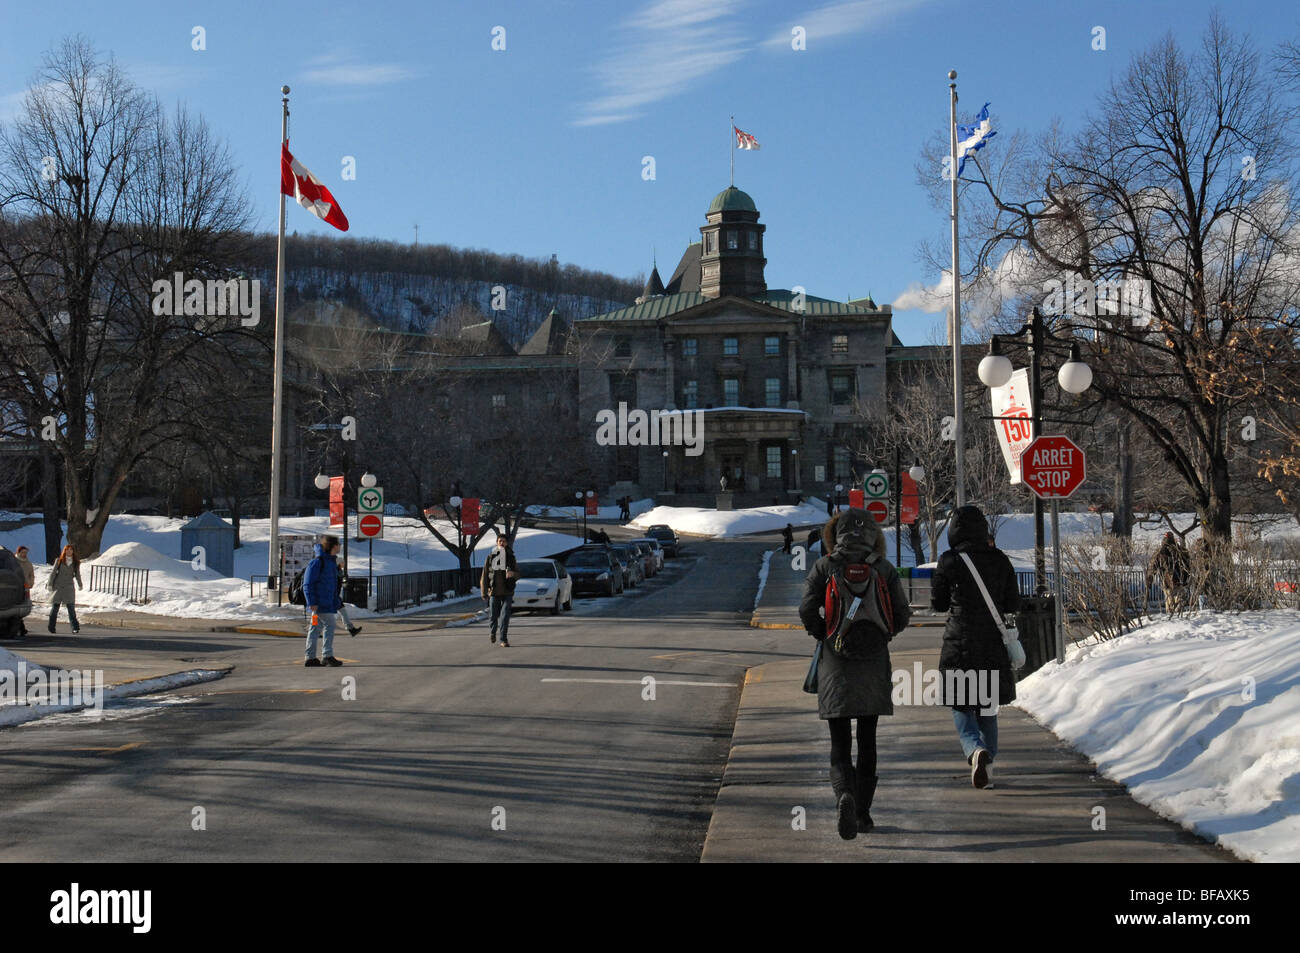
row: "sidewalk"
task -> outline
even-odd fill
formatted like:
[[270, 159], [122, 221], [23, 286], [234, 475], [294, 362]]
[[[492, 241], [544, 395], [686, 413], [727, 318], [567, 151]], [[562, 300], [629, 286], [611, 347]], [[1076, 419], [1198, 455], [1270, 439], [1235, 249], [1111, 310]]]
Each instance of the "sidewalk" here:
[[[992, 791], [972, 788], [948, 708], [931, 706], [896, 707], [894, 717], [881, 717], [878, 738], [879, 785], [872, 811], [877, 829], [847, 842], [838, 837], [828, 773], [829, 741], [826, 725], [817, 717], [815, 697], [801, 692], [807, 661], [770, 662], [748, 671], [739, 706], [732, 744], [702, 855], [704, 862], [750, 861], [1147, 862], [1225, 862], [1236, 858], [1161, 818], [1129, 797], [1122, 786], [1096, 776], [1092, 765], [1018, 709], [1003, 707], [1000, 713], [1000, 746]], [[918, 660], [926, 670], [936, 667], [942, 632], [937, 626], [910, 627], [892, 643], [892, 667], [909, 671]], [[806, 830], [792, 829], [797, 808], [806, 810]], [[774, 606], [761, 612], [769, 622], [785, 619]], [[1105, 830], [1093, 830], [1098, 807], [1104, 809]]]

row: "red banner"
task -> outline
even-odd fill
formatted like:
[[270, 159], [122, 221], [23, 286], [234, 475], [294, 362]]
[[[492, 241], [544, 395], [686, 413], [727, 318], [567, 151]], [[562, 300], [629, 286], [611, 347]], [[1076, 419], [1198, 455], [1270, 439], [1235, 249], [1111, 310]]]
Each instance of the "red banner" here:
[[848, 494], [849, 504], [850, 508], [864, 509], [864, 491], [861, 489], [850, 489]]
[[461, 505], [461, 533], [466, 536], [474, 536], [479, 532], [480, 498], [463, 498]]
[[591, 496], [586, 497], [585, 504], [585, 512], [587, 516], [598, 516], [598, 495], [593, 493]]
[[919, 488], [916, 482], [905, 470], [901, 475], [902, 485], [900, 521], [904, 524], [910, 524], [916, 522], [919, 517]]
[[330, 477], [329, 498], [330, 527], [344, 527], [346, 523], [344, 504], [344, 477], [340, 476]]

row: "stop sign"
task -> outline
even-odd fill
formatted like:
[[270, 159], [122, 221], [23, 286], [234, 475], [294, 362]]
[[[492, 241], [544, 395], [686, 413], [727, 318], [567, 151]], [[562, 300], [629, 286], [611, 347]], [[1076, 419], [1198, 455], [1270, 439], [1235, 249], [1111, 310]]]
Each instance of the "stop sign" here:
[[364, 537], [375, 538], [381, 536], [382, 532], [382, 520], [380, 516], [376, 514], [365, 514], [360, 517], [359, 524], [359, 529], [360, 535]]
[[888, 506], [883, 500], [872, 500], [867, 503], [866, 509], [870, 513], [877, 523], [884, 523], [888, 517]]
[[1020, 462], [1022, 481], [1041, 499], [1064, 499], [1070, 497], [1085, 480], [1086, 472], [1085, 453], [1071, 439], [1063, 435], [1043, 435], [1032, 441], [1022, 452]]

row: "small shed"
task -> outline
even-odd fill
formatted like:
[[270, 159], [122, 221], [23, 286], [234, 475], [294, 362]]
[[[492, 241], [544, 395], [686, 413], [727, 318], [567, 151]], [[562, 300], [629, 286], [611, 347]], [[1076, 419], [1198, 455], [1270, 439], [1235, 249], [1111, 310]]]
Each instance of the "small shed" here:
[[192, 562], [197, 556], [196, 547], [202, 547], [203, 557], [206, 567], [228, 577], [234, 576], [233, 565], [234, 533], [233, 526], [211, 512], [204, 512], [181, 527], [181, 559]]

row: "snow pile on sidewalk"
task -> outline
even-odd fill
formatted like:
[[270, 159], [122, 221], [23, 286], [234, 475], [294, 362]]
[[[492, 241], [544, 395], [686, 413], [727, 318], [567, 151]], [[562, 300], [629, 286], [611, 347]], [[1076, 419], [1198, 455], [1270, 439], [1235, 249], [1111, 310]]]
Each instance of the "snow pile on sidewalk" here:
[[827, 518], [824, 505], [819, 507], [806, 502], [799, 505], [779, 505], [724, 511], [706, 508], [657, 506], [634, 518], [628, 525], [643, 529], [655, 524], [667, 524], [680, 534], [715, 537], [734, 537], [748, 534], [781, 531], [788, 522], [797, 528], [823, 524]]
[[1138, 801], [1251, 861], [1300, 862], [1300, 611], [1272, 610], [1231, 615], [1211, 613], [1151, 623], [1121, 638], [1100, 644], [1072, 647], [1063, 664], [1050, 663], [1017, 685], [1017, 705], [1098, 764], [1101, 775], [1125, 784]]

